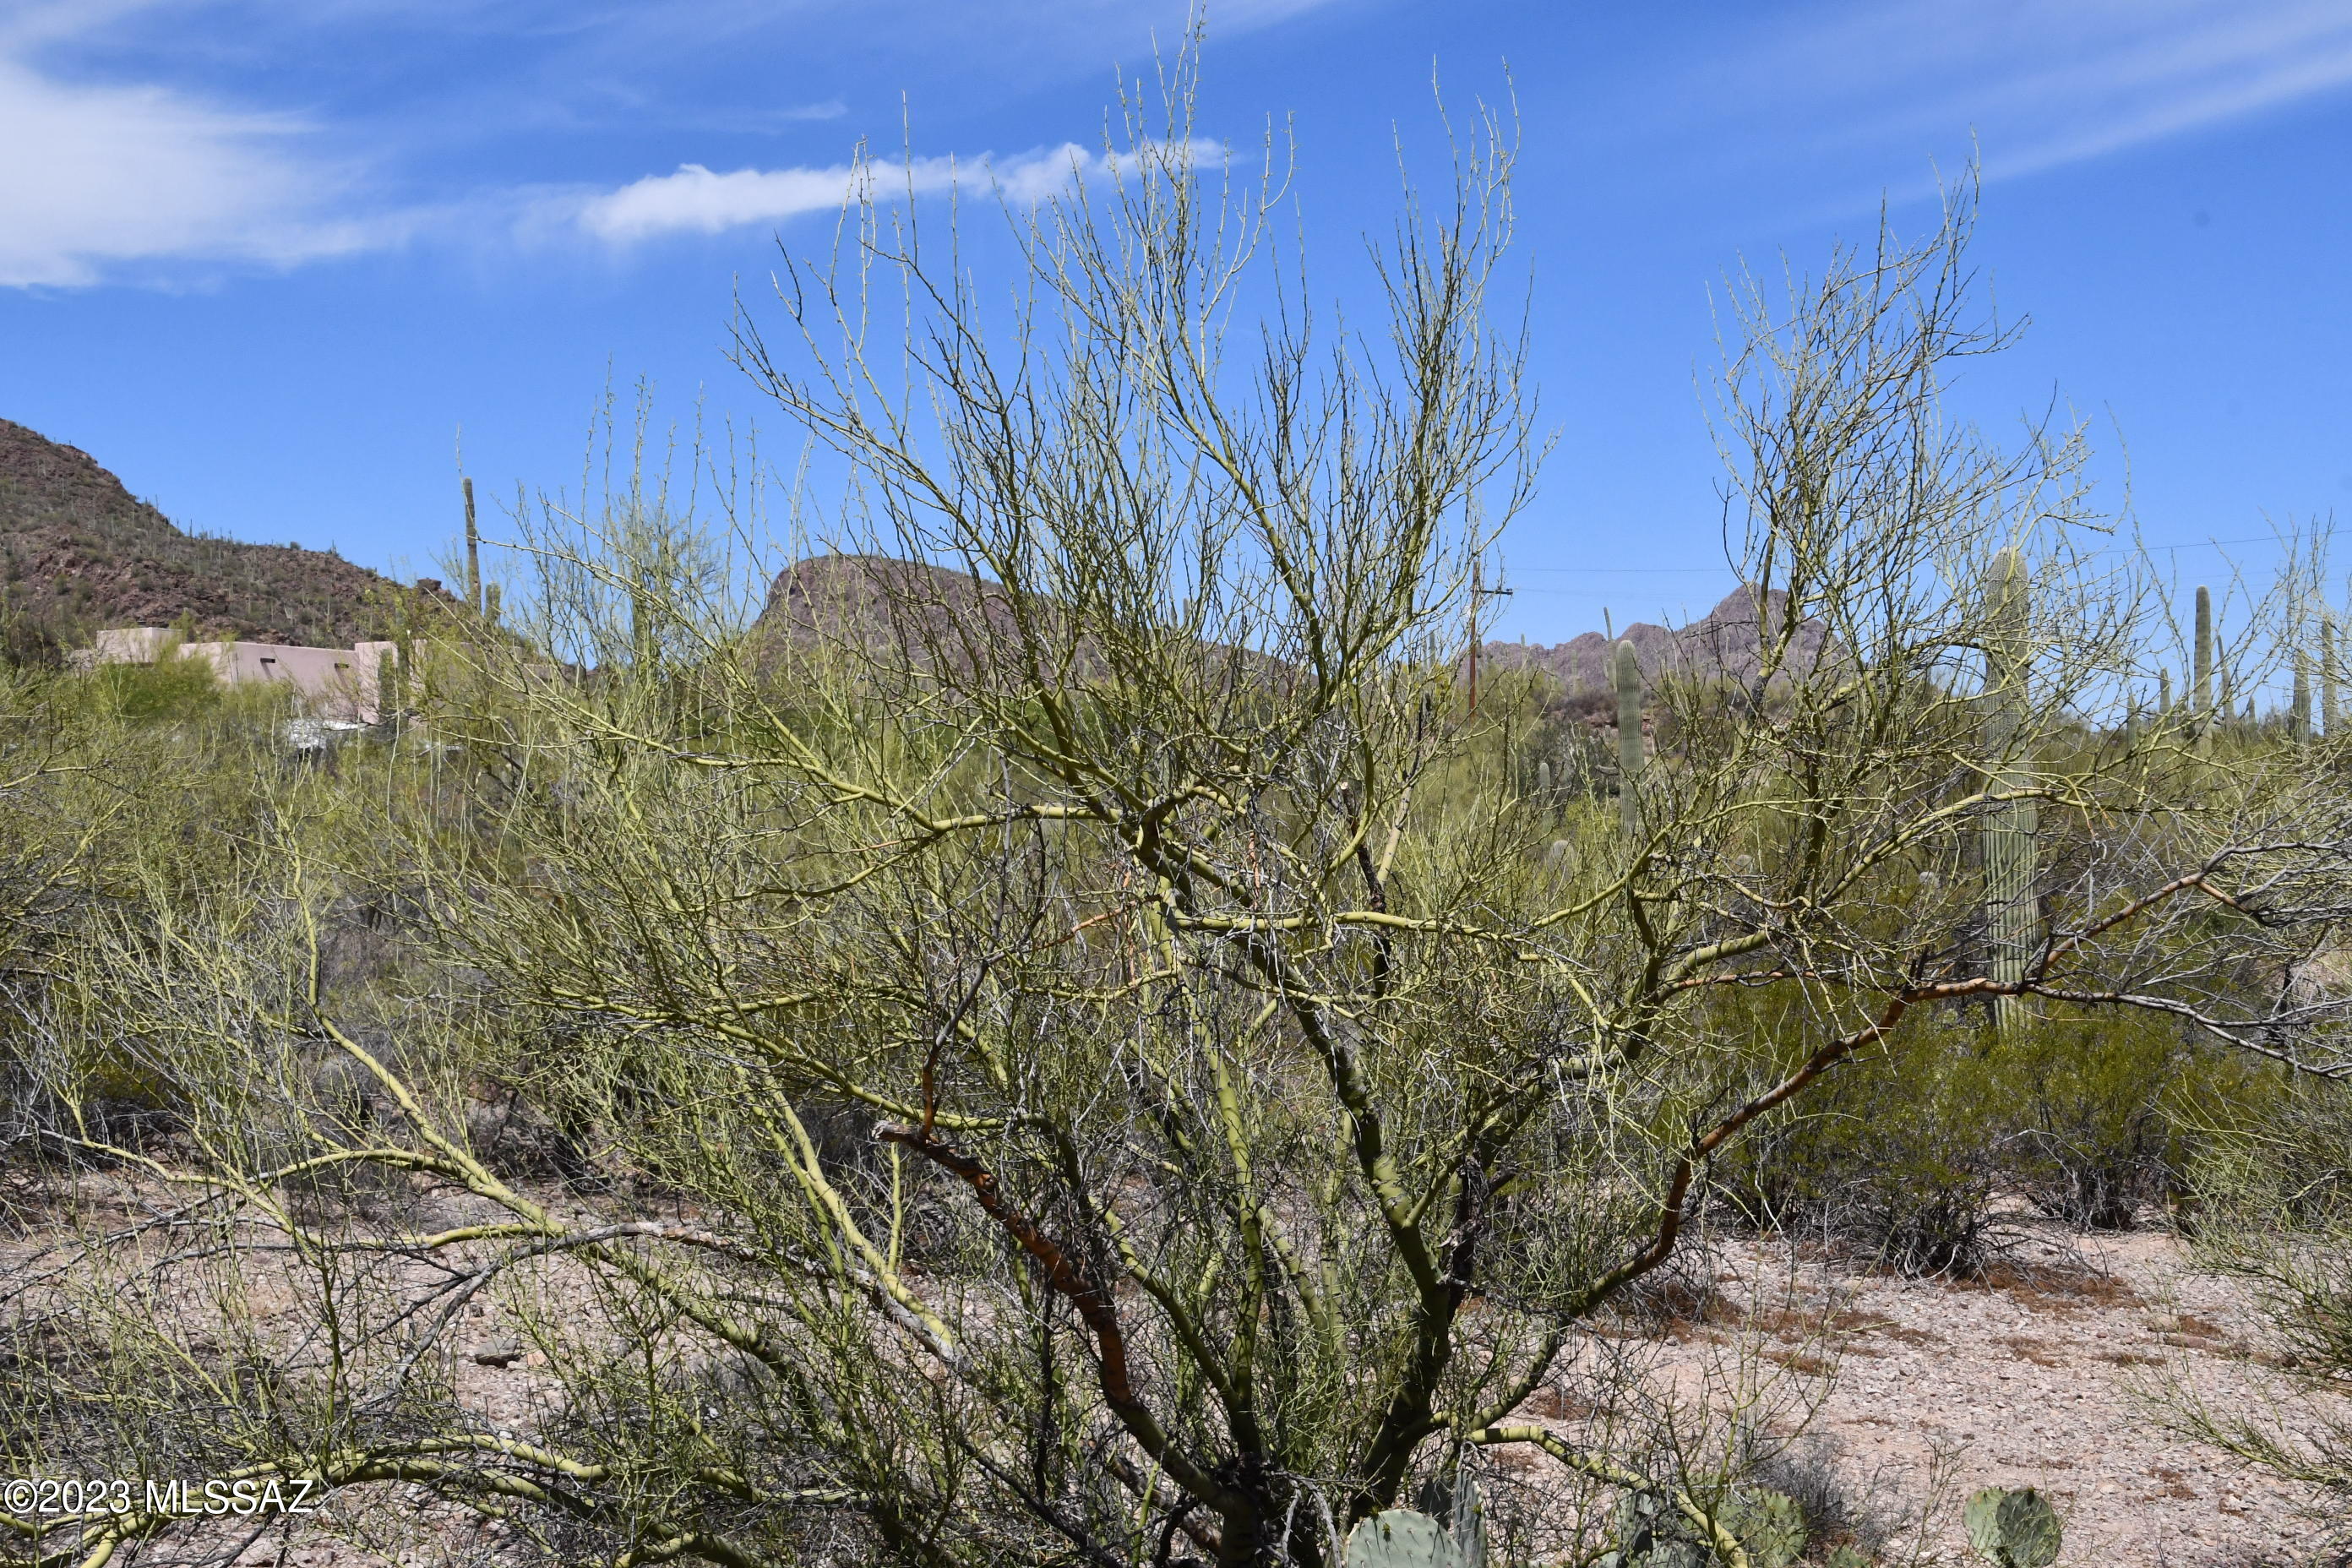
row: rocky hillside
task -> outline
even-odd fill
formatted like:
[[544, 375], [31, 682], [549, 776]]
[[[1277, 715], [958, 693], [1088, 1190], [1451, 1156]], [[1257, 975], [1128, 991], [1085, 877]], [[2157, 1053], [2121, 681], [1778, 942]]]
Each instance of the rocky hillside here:
[[134, 499], [117, 478], [82, 450], [48, 440], [26, 427], [0, 418], [0, 651], [20, 658], [52, 657], [104, 626], [173, 624], [192, 619], [197, 637], [338, 647], [387, 633], [393, 581], [331, 553], [293, 546], [248, 543], [185, 533], [152, 507]]

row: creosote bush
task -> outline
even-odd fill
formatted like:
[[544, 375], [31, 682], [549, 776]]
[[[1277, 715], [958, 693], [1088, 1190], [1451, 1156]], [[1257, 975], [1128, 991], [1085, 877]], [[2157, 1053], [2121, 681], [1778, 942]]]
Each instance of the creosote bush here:
[[2161, 1223], [2191, 1184], [2190, 1172], [2217, 1124], [2258, 1121], [2278, 1091], [2278, 1075], [2160, 1016], [2109, 1014], [2035, 1017], [2005, 1036], [1975, 1010], [1956, 1010], [1838, 1075], [1798, 1110], [1749, 1141], [1717, 1170], [1718, 1188], [1731, 1211], [1748, 1223], [1817, 1237], [1907, 1274], [1976, 1274], [1992, 1259], [2001, 1233], [1996, 1212], [2005, 1200], [2086, 1231]]
[[2193, 1235], [2200, 1262], [2241, 1277], [2264, 1308], [2271, 1332], [2264, 1360], [2273, 1370], [2268, 1409], [2218, 1410], [2194, 1388], [2174, 1385], [2166, 1391], [2165, 1410], [2176, 1426], [2275, 1474], [2315, 1488], [2333, 1518], [2312, 1542], [2338, 1552], [2352, 1549], [2352, 1532], [2343, 1529], [2344, 1505], [2352, 1500], [2352, 1099], [2341, 1083], [2297, 1082], [2274, 1092], [2261, 1117], [2212, 1127], [2193, 1176], [2199, 1205]]

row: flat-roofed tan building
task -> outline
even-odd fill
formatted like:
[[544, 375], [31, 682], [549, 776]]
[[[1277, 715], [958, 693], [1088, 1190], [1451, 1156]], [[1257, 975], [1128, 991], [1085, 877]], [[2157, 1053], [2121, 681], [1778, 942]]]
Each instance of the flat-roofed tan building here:
[[388, 661], [396, 658], [396, 643], [367, 640], [344, 649], [240, 641], [179, 643], [177, 632], [166, 627], [130, 627], [99, 631], [92, 647], [75, 657], [80, 668], [116, 663], [152, 664], [172, 653], [205, 660], [225, 685], [283, 682], [293, 688], [303, 709], [314, 718], [375, 723], [383, 714], [378, 678]]

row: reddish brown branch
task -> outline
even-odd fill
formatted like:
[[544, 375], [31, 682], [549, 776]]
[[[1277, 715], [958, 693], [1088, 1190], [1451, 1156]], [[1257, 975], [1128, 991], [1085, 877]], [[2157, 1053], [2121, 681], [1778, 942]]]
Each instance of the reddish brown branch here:
[[1696, 1140], [1677, 1161], [1660, 1208], [1656, 1228], [1648, 1246], [1582, 1292], [1567, 1317], [1581, 1316], [1617, 1290], [1663, 1264], [1674, 1252], [1685, 1217], [1689, 1191], [1698, 1162], [1709, 1156], [1748, 1123], [1796, 1095], [1844, 1057], [1884, 1037], [1894, 1028], [1914, 1001], [1951, 989], [1941, 985], [1898, 993], [1873, 1025], [1824, 1045], [1790, 1075], [1762, 1094], [1749, 1100]]
[[1037, 1224], [1004, 1200], [997, 1176], [979, 1160], [934, 1137], [922, 1126], [885, 1122], [875, 1128], [877, 1141], [902, 1145], [967, 1183], [982, 1209], [1043, 1268], [1054, 1290], [1071, 1302], [1097, 1342], [1099, 1382], [1106, 1402], [1123, 1425], [1181, 1487], [1215, 1505], [1231, 1501], [1227, 1490], [1177, 1447], [1139, 1397], [1129, 1360], [1128, 1344], [1110, 1291], [1084, 1268]]

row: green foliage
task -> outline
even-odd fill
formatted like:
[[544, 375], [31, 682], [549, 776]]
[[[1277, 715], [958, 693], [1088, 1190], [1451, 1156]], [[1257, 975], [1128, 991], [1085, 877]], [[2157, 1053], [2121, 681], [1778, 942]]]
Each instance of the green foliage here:
[[1830, 1232], [1906, 1274], [1971, 1273], [1988, 1258], [1994, 1201], [2005, 1193], [2021, 1196], [2041, 1212], [2086, 1229], [2125, 1228], [2174, 1191], [2214, 1118], [2254, 1119], [2275, 1090], [2275, 1076], [2237, 1057], [2189, 1042], [2175, 1021], [2158, 1016], [2108, 1013], [2040, 1017], [2006, 1037], [1958, 1011], [1885, 1047], [1866, 1069], [1836, 1074], [1803, 1115], [1792, 1115], [1725, 1163], [1718, 1175], [1727, 1198], [1751, 1222]]
[[148, 664], [103, 664], [89, 674], [96, 700], [107, 710], [135, 722], [192, 718], [210, 711], [218, 704], [224, 690], [211, 665], [202, 658], [176, 654]]
[[1985, 1260], [1990, 1210], [1999, 1178], [2002, 1101], [2012, 1098], [1987, 1032], [1957, 1014], [1887, 1041], [1871, 1058], [1831, 1076], [1802, 1114], [1791, 1114], [1725, 1162], [1718, 1178], [1728, 1199], [1753, 1223], [1830, 1232], [1903, 1274], [1972, 1273]]
[[[299, 1474], [354, 1489], [412, 1481], [509, 1521], [561, 1561], [1167, 1563], [1180, 1536], [1230, 1568], [1349, 1561], [1462, 1568], [1519, 1551], [1538, 1498], [1581, 1529], [1612, 1517], [1612, 1568], [1786, 1567], [1805, 1544], [1799, 1487], [1729, 1438], [1701, 1452], [1674, 1429], [1775, 1430], [1714, 1406], [1559, 1427], [1520, 1414], [1578, 1380], [1577, 1410], [1631, 1410], [1645, 1373], [1605, 1346], [1627, 1296], [1677, 1258], [1709, 1179], [1769, 1221], [1818, 1213], [1917, 1272], [1972, 1266], [1992, 1194], [2036, 1160], [2130, 1163], [2153, 1040], [1984, 1026], [1982, 844], [1986, 704], [1954, 664], [2017, 631], [1968, 584], [2024, 532], [2064, 529], [2076, 466], [2062, 441], [2001, 455], [1934, 412], [1937, 367], [1993, 341], [1962, 319], [1962, 232], [1843, 258], [1790, 312], [1746, 301], [1756, 340], [1727, 378], [1759, 603], [1754, 690], [1616, 669], [1618, 812], [1604, 802], [1608, 746], [1531, 742], [1519, 692], [1464, 705], [1450, 672], [1457, 607], [1535, 450], [1510, 344], [1476, 318], [1509, 205], [1503, 173], [1466, 176], [1452, 229], [1400, 228], [1396, 380], [1273, 328], [1237, 371], [1214, 358], [1230, 269], [1180, 136], [1154, 136], [1105, 208], [1047, 206], [1029, 250], [1062, 313], [997, 362], [963, 332], [964, 274], [900, 257], [921, 321], [888, 360], [929, 377], [906, 429], [851, 392], [880, 365], [744, 355], [799, 423], [869, 478], [863, 546], [827, 572], [870, 595], [864, 620], [795, 619], [788, 572], [761, 638], [706, 599], [745, 577], [644, 493], [549, 527], [530, 553], [548, 574], [504, 637], [403, 610], [405, 734], [298, 769], [247, 699], [61, 678], [25, 695], [0, 807], [15, 1121], [89, 1151], [91, 1105], [134, 1091], [173, 1114], [173, 1226], [92, 1226], [54, 1337], [108, 1351], [12, 1361], [30, 1416], [0, 1411], [0, 1461], [21, 1474]], [[2014, 985], [2138, 986], [2278, 1049], [2273, 998], [2336, 918], [2352, 819], [2305, 749], [2233, 734], [2229, 770], [2114, 755], [2079, 715], [2146, 658], [2139, 605], [2060, 542], [2033, 554], [2045, 585], [1999, 750], [2049, 802], [2034, 918], [2066, 942], [2064, 974]], [[547, 1411], [517, 1440], [446, 1370], [471, 1293], [542, 1352]], [[1521, 1510], [1412, 1488], [1488, 1452]], [[792, 342], [831, 342], [823, 288], [786, 291]], [[78, 1522], [83, 1558], [175, 1521]], [[869, 208], [859, 257], [897, 242]]]
[[1964, 1508], [1963, 1521], [1971, 1547], [1997, 1568], [2047, 1568], [2057, 1557], [2063, 1540], [2062, 1525], [2054, 1508], [2033, 1489], [2010, 1489], [1990, 1487], [1973, 1495]]
[[2240, 1277], [2264, 1308], [2272, 1340], [2268, 1360], [2279, 1370], [2271, 1411], [2259, 1417], [2214, 1411], [2189, 1389], [2174, 1390], [2173, 1417], [2188, 1432], [2285, 1479], [2320, 1489], [2342, 1505], [2352, 1502], [2352, 1415], [2342, 1396], [2352, 1384], [2352, 1086], [2338, 1082], [2297, 1082], [2277, 1086], [2259, 1113], [2210, 1128], [2192, 1174], [2197, 1207], [2193, 1236], [2200, 1262]]
[[1738, 1539], [1753, 1568], [1789, 1568], [1801, 1556], [1809, 1540], [1804, 1515], [1795, 1498], [1775, 1490], [1758, 1489], [1736, 1492], [1723, 1510], [1724, 1522]]
[[2126, 1229], [2149, 1206], [2177, 1194], [2216, 1118], [2238, 1121], [2260, 1118], [2279, 1090], [2279, 1075], [2260, 1064], [2194, 1039], [2174, 1020], [2144, 1015], [2109, 1013], [2040, 1019], [2029, 1038], [2000, 1052], [2000, 1072], [2006, 1088], [2003, 1167], [2010, 1183], [2041, 1212], [2084, 1229]]
[[[1616, 1505], [1612, 1548], [1599, 1560], [1599, 1568], [1704, 1568], [1722, 1561], [1726, 1555], [1710, 1526], [1670, 1489], [1641, 1487], [1626, 1493]], [[1790, 1568], [1802, 1555], [1809, 1540], [1801, 1506], [1789, 1495], [1768, 1488], [1741, 1487], [1727, 1493], [1716, 1510], [1714, 1523], [1736, 1540], [1752, 1568]]]

